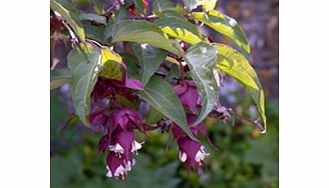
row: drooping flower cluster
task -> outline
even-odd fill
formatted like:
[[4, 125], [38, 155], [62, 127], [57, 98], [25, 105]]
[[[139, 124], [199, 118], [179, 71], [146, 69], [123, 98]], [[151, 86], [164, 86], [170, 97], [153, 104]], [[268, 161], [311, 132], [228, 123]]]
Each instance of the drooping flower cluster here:
[[[186, 164], [186, 170], [189, 172], [191, 164], [194, 169], [198, 175], [198, 168], [200, 165], [205, 166], [204, 161], [205, 157], [209, 155], [209, 153], [206, 153], [203, 145], [199, 142], [191, 139], [178, 125], [174, 124], [172, 128], [172, 132], [174, 136], [179, 147], [179, 157], [182, 162]], [[190, 113], [187, 113], [187, 121], [191, 126], [197, 118], [197, 107], [201, 105], [201, 98], [197, 90], [196, 84], [192, 81], [186, 80], [182, 80], [179, 84], [173, 85], [173, 87], [183, 106]], [[206, 133], [205, 125], [201, 123], [193, 127], [190, 127], [190, 129], [196, 139], [198, 137], [200, 132], [204, 135], [209, 143], [210, 141]]]
[[137, 150], [143, 146], [135, 140], [134, 129], [142, 124], [142, 119], [136, 111], [130, 109], [124, 108], [112, 112], [111, 120], [107, 126], [108, 132], [101, 140], [99, 144], [99, 149], [102, 151], [109, 149], [106, 162], [108, 171], [107, 176], [111, 177], [124, 179], [126, 177], [127, 173], [135, 163], [135, 155], [137, 154]]
[[[106, 163], [106, 167], [108, 171], [106, 175], [117, 179], [125, 179], [127, 176], [127, 172], [131, 170], [136, 161], [135, 156], [137, 152], [143, 145], [135, 140], [135, 136], [134, 129], [143, 130], [143, 126], [144, 126], [142, 118], [136, 110], [128, 108], [116, 100], [118, 96], [123, 97], [132, 102], [137, 101], [137, 96], [131, 90], [144, 90], [139, 80], [133, 80], [129, 79], [124, 75], [125, 79], [121, 81], [99, 78], [92, 93], [92, 110], [89, 115], [89, 119], [94, 129], [104, 132], [105, 134], [100, 140], [98, 146], [98, 150], [102, 152], [107, 152]], [[104, 107], [97, 104], [105, 100], [107, 102]], [[125, 66], [123, 66], [124, 70]]]
[[[136, 163], [136, 155], [138, 150], [142, 148], [142, 144], [135, 140], [135, 134], [134, 130], [136, 129], [143, 133], [150, 127], [143, 123], [143, 119], [135, 109], [128, 108], [117, 100], [119, 95], [134, 103], [138, 100], [137, 96], [132, 90], [144, 90], [139, 80], [133, 80], [129, 79], [125, 76], [125, 80], [121, 81], [99, 78], [92, 93], [92, 110], [89, 115], [89, 119], [94, 128], [105, 133], [98, 143], [98, 150], [107, 154], [106, 160], [107, 176], [117, 179], [125, 179], [128, 173]], [[204, 146], [199, 142], [191, 138], [175, 123], [169, 124], [179, 149], [179, 159], [184, 163], [189, 173], [191, 165], [197, 174], [199, 174], [199, 166], [205, 167], [204, 159], [210, 154], [205, 151]], [[174, 84], [173, 87], [183, 106], [186, 111], [188, 124], [192, 125], [198, 116], [198, 109], [201, 105], [201, 98], [197, 90], [196, 84], [192, 81], [188, 80], [181, 80], [178, 84]], [[209, 142], [204, 124], [201, 123], [191, 128], [190, 129], [196, 139], [201, 134], [205, 136]], [[125, 67], [123, 66], [124, 70], [125, 75]]]
[[[92, 109], [89, 115], [89, 119], [94, 129], [101, 131], [105, 134], [100, 140], [98, 146], [99, 151], [107, 154], [106, 160], [107, 176], [117, 179], [125, 179], [128, 173], [136, 163], [136, 155], [138, 150], [142, 148], [142, 144], [135, 140], [135, 129], [145, 133], [146, 130], [151, 130], [149, 126], [143, 123], [142, 117], [135, 109], [126, 107], [126, 103], [121, 101], [120, 96], [133, 103], [138, 102], [138, 97], [132, 90], [143, 90], [144, 88], [139, 80], [128, 79], [126, 75], [126, 67], [122, 63], [122, 80], [113, 80], [100, 77], [97, 82], [92, 93]], [[205, 167], [204, 159], [209, 155], [205, 150], [204, 146], [198, 141], [191, 138], [176, 124], [172, 122], [167, 126], [171, 129], [179, 149], [179, 158], [185, 165], [188, 172], [192, 166], [198, 175], [199, 166]], [[186, 112], [188, 125], [192, 125], [198, 116], [198, 111], [201, 104], [201, 98], [197, 90], [197, 86], [193, 81], [187, 80], [181, 80], [176, 84], [172, 85]], [[209, 141], [204, 124], [201, 123], [189, 128], [196, 139], [200, 133]]]
[[107, 157], [106, 162], [108, 171], [107, 176], [109, 177], [113, 177], [117, 179], [122, 179], [126, 178], [128, 172], [135, 163], [135, 156], [138, 150], [142, 147], [140, 143], [135, 140], [135, 136], [134, 129], [142, 129], [143, 121], [141, 117], [136, 110], [124, 108], [111, 109], [113, 110], [111, 112], [107, 109], [97, 112], [93, 115], [89, 116], [91, 122], [94, 125], [102, 126], [105, 130], [106, 134], [100, 139], [98, 146], [98, 150], [102, 152], [107, 152]]

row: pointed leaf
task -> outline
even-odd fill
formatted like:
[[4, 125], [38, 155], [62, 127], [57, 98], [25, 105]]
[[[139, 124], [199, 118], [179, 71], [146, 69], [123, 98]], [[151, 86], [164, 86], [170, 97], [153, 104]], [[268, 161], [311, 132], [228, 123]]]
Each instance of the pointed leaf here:
[[187, 122], [185, 112], [175, 92], [168, 82], [164, 79], [156, 76], [153, 76], [145, 87], [143, 91], [138, 92], [138, 95], [152, 106], [155, 108], [165, 116], [173, 121], [183, 129], [187, 135], [189, 135], [192, 139], [196, 140], [191, 132], [191, 131]]
[[84, 30], [85, 28], [85, 33], [86, 37], [89, 37], [87, 38], [92, 39], [98, 42], [103, 44], [106, 43], [105, 36], [105, 26], [101, 25], [103, 26], [97, 26], [89, 24], [83, 24]]
[[73, 103], [74, 108], [76, 112], [80, 119], [85, 125], [90, 126], [90, 123], [87, 117], [90, 109], [90, 95], [96, 83], [99, 69], [99, 65], [98, 65], [100, 57], [100, 53], [97, 48], [92, 45], [88, 43], [81, 43], [78, 47], [70, 51], [68, 58], [68, 67], [71, 69], [72, 75], [71, 85], [70, 86]]
[[256, 73], [246, 58], [235, 50], [228, 46], [220, 44], [213, 45], [217, 48], [218, 52], [218, 60], [217, 67], [222, 71], [228, 74], [237, 80], [239, 83], [246, 91], [252, 98], [256, 104], [259, 113], [263, 121], [264, 127], [266, 130], [266, 120], [264, 98], [264, 92], [261, 85]]
[[200, 29], [191, 23], [181, 19], [175, 18], [160, 18], [153, 23], [157, 25], [162, 29], [163, 33], [164, 32], [170, 36], [177, 38], [192, 45], [197, 43], [203, 40], [207, 41], [206, 37]]
[[201, 12], [193, 12], [192, 14], [192, 18], [198, 21], [200, 21], [212, 28], [218, 32], [224, 35], [234, 42], [240, 51], [247, 57], [250, 55], [250, 46], [249, 46], [247, 38], [244, 32], [240, 26], [234, 19], [227, 16], [217, 11], [211, 11], [207, 13]]
[[203, 121], [206, 117], [213, 109], [217, 103], [219, 97], [218, 74], [216, 70], [217, 56], [217, 49], [214, 47], [204, 42], [200, 42], [193, 46], [187, 51], [185, 55], [185, 59], [191, 71], [191, 75], [196, 84], [202, 100], [202, 109], [198, 118], [192, 125], [196, 125]]
[[115, 11], [113, 15], [109, 18], [107, 25], [106, 25], [104, 34], [105, 36], [105, 40], [107, 40], [112, 37], [112, 30], [115, 25], [119, 22], [128, 18], [129, 14], [129, 13], [125, 7], [126, 6], [120, 6], [119, 10]]
[[85, 35], [84, 30], [81, 23], [80, 22], [78, 16], [73, 13], [73, 11], [70, 11], [68, 10], [63, 6], [54, 0], [51, 0], [50, 2], [50, 6], [52, 10], [58, 12], [63, 18], [63, 19], [67, 21], [68, 23], [72, 28], [75, 34], [84, 42], [85, 38]]
[[155, 25], [151, 23], [146, 21], [136, 20], [124, 20], [115, 25], [112, 30], [112, 38], [113, 38], [112, 42], [125, 41], [135, 42], [140, 43], [146, 43], [151, 45], [157, 47], [164, 49], [172, 53], [177, 54], [179, 53], [177, 49], [173, 46], [177, 46], [177, 42], [174, 40], [168, 39], [162, 31], [162, 30]]
[[101, 50], [101, 62], [102, 68], [100, 73], [98, 74], [101, 76], [105, 78], [114, 80], [123, 81], [125, 78], [125, 73], [123, 70], [123, 61], [120, 55], [111, 50], [107, 47], [103, 47]]
[[157, 70], [164, 61], [167, 55], [166, 51], [163, 50], [146, 44], [140, 45], [141, 44], [137, 44], [133, 46], [134, 51], [136, 55], [137, 56], [142, 68], [142, 74], [141, 81], [144, 86], [146, 85], [149, 80], [152, 76]]

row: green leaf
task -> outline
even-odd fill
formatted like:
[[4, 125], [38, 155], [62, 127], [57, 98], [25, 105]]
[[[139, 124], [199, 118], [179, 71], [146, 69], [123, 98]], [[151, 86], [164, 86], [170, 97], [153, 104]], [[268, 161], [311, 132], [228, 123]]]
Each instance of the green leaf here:
[[120, 55], [111, 50], [107, 47], [103, 47], [101, 51], [101, 64], [102, 66], [101, 71], [99, 74], [100, 76], [105, 78], [114, 80], [123, 81], [125, 75], [124, 74], [122, 68], [123, 70], [123, 61]]
[[163, 33], [164, 32], [170, 36], [177, 38], [192, 45], [197, 43], [201, 41], [202, 40], [207, 40], [205, 36], [201, 30], [193, 24], [184, 20], [175, 18], [160, 18], [153, 23], [157, 25], [162, 29]]
[[113, 26], [114, 26], [114, 21], [111, 19], [109, 19], [107, 25], [105, 26], [104, 35], [104, 40], [106, 41], [110, 38], [111, 38]]
[[137, 56], [142, 68], [142, 74], [141, 81], [144, 86], [146, 85], [149, 80], [156, 71], [164, 61], [167, 55], [166, 51], [163, 50], [152, 46], [147, 44], [139, 45], [141, 44], [137, 44], [133, 46], [134, 51], [136, 55]]
[[71, 73], [69, 69], [65, 68], [56, 70], [50, 72], [50, 89], [52, 90], [62, 86], [63, 85], [67, 83], [71, 80]]
[[219, 94], [218, 72], [216, 70], [217, 56], [217, 49], [214, 47], [204, 42], [201, 42], [189, 48], [184, 57], [191, 71], [191, 75], [196, 84], [202, 100], [202, 109], [198, 118], [193, 124], [193, 126], [198, 124], [203, 121], [212, 110], [217, 103], [218, 102]]
[[168, 39], [162, 31], [162, 30], [155, 25], [151, 23], [146, 21], [136, 20], [124, 20], [115, 25], [112, 30], [112, 38], [113, 38], [112, 42], [125, 41], [135, 42], [140, 43], [146, 43], [166, 50], [172, 53], [177, 54], [179, 53], [177, 49], [173, 46], [177, 46], [178, 43], [174, 40]]
[[145, 123], [150, 125], [156, 123], [162, 119], [165, 116], [155, 108], [153, 107], [151, 107], [150, 111], [147, 117], [146, 117], [144, 121], [145, 121]]
[[252, 98], [256, 104], [259, 113], [263, 121], [264, 127], [266, 130], [266, 120], [264, 98], [264, 92], [261, 85], [256, 73], [246, 58], [235, 50], [228, 46], [220, 44], [213, 45], [217, 48], [219, 54], [218, 59], [217, 67], [222, 71], [228, 74], [237, 80], [239, 83], [246, 91]]
[[51, 0], [50, 2], [50, 6], [52, 10], [58, 12], [63, 18], [63, 19], [67, 21], [68, 23], [72, 28], [75, 34], [79, 37], [82, 42], [84, 42], [85, 38], [85, 35], [84, 30], [81, 23], [80, 22], [78, 16], [73, 13], [73, 11], [70, 11], [65, 8], [60, 4], [54, 0]]
[[81, 12], [79, 15], [80, 20], [87, 20], [92, 21], [102, 24], [104, 24], [105, 26], [106, 22], [106, 18], [105, 16], [101, 16], [97, 14], [89, 13], [85, 13]]
[[120, 6], [119, 10], [117, 10], [113, 16], [115, 22], [117, 22], [128, 18], [130, 14], [124, 6]]
[[98, 42], [103, 44], [106, 43], [105, 40], [105, 34], [104, 36], [105, 31], [105, 27], [103, 25], [101, 26], [97, 26], [89, 24], [84, 24], [85, 33], [88, 38], [91, 39], [92, 39]]
[[140, 14], [146, 14], [146, 10], [145, 9], [143, 0], [133, 0], [135, 6], [137, 10]]
[[92, 45], [88, 43], [81, 43], [78, 47], [70, 51], [68, 58], [68, 66], [71, 70], [72, 74], [71, 87], [71, 92], [73, 103], [74, 108], [81, 121], [88, 126], [90, 126], [90, 123], [87, 117], [90, 109], [90, 96], [93, 89], [97, 81], [99, 67], [98, 62], [99, 64], [100, 53], [97, 48]]
[[192, 18], [198, 21], [200, 21], [212, 28], [218, 32], [224, 35], [234, 42], [238, 49], [247, 57], [247, 59], [250, 54], [250, 47], [246, 36], [240, 25], [232, 18], [229, 17], [217, 11], [211, 11], [207, 13], [201, 12], [193, 12], [192, 14]]
[[127, 19], [129, 15], [129, 13], [124, 6], [120, 6], [119, 10], [116, 11], [110, 19], [109, 19], [105, 29], [105, 40], [108, 40], [111, 36], [112, 38], [112, 30], [115, 25], [116, 24], [121, 21]]
[[128, 53], [124, 52], [119, 54], [122, 55], [120, 56], [124, 59], [124, 63], [125, 63], [127, 69], [126, 71], [128, 78], [133, 79], [139, 79], [140, 81], [140, 75], [138, 73], [138, 63], [136, 59], [137, 58]]
[[178, 97], [173, 89], [169, 83], [165, 79], [155, 76], [153, 76], [150, 80], [146, 86], [144, 86], [144, 91], [137, 92], [138, 95], [152, 106], [155, 108], [165, 116], [173, 121], [184, 130], [187, 135], [192, 139], [196, 140], [191, 131], [187, 122], [185, 112], [182, 106]]

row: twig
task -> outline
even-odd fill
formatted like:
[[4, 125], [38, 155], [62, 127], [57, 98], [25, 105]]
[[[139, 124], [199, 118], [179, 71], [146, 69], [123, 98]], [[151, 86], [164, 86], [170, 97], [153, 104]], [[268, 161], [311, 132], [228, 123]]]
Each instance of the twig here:
[[245, 121], [255, 126], [260, 129], [262, 130], [260, 131], [264, 131], [267, 130], [263, 127], [264, 126], [260, 124], [257, 120], [253, 120], [246, 117], [240, 115], [235, 112], [230, 108], [231, 109], [228, 109], [230, 113], [234, 115], [235, 116], [236, 116]]

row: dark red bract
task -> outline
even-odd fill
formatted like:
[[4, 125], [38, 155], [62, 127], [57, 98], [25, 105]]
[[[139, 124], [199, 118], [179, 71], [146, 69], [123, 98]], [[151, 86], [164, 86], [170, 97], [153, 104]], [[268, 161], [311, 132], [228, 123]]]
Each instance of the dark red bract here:
[[183, 106], [188, 109], [193, 113], [196, 114], [197, 112], [196, 107], [201, 104], [201, 99], [196, 86], [194, 82], [193, 81], [183, 80], [185, 81], [181, 81], [179, 84], [173, 85], [174, 88], [176, 93], [180, 100]]

